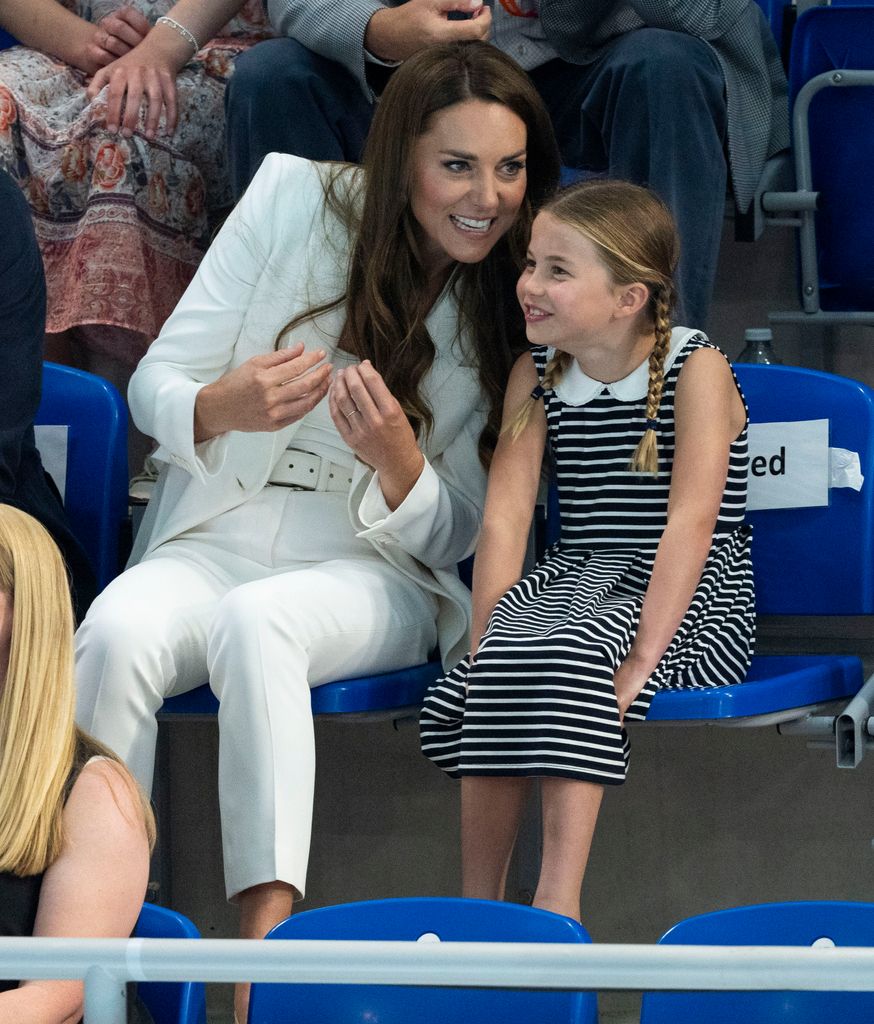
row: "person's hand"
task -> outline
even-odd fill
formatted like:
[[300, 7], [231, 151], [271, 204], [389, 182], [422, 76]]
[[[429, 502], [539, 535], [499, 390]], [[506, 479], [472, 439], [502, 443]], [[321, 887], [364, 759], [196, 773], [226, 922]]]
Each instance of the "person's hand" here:
[[[428, 46], [458, 41], [488, 40], [491, 28], [491, 9], [480, 0], [408, 0], [397, 7], [386, 7], [374, 13], [367, 25], [364, 42], [367, 51], [383, 61], [402, 61]], [[450, 20], [448, 14], [455, 11], [473, 16], [461, 20]]]
[[164, 131], [169, 137], [175, 130], [178, 116], [176, 82], [178, 71], [192, 55], [190, 46], [186, 40], [171, 30], [158, 31], [153, 28], [144, 40], [132, 49], [95, 73], [87, 90], [87, 99], [92, 100], [107, 85], [105, 124], [110, 132], [120, 131], [126, 137], [130, 137], [136, 127], [142, 104], [146, 106], [144, 134], [150, 140], [155, 138], [161, 115], [165, 115]]
[[247, 432], [275, 432], [300, 419], [315, 407], [327, 394], [332, 366], [323, 362], [325, 351], [306, 352], [300, 342], [289, 348], [253, 357], [200, 390], [195, 403], [195, 441], [199, 442], [232, 430]]
[[133, 7], [125, 6], [109, 14], [95, 24], [89, 25], [81, 43], [72, 56], [72, 62], [87, 74], [92, 75], [128, 52], [143, 40], [150, 30], [150, 24], [144, 16]]
[[623, 722], [625, 714], [629, 707], [641, 692], [652, 672], [652, 667], [639, 661], [631, 652], [623, 663], [618, 668], [614, 676], [614, 684], [620, 716], [620, 726]]
[[361, 364], [340, 370], [335, 376], [329, 392], [329, 409], [334, 423], [343, 439], [361, 460], [373, 468], [379, 475], [383, 495], [390, 508], [397, 508], [420, 475], [424, 464], [424, 459], [411, 426], [401, 407], [369, 360], [364, 360]]

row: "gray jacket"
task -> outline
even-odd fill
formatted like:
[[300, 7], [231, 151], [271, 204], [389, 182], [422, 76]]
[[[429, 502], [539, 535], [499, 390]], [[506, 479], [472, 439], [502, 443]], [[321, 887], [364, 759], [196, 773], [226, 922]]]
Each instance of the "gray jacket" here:
[[[630, 0], [626, 3], [609, 0], [540, 0], [540, 15], [546, 35], [559, 54], [568, 62], [582, 64], [594, 61], [606, 42], [618, 35], [645, 26], [683, 32], [704, 40], [715, 50], [725, 77], [728, 113], [728, 146], [735, 196], [741, 211], [747, 210], [766, 159], [789, 144], [787, 86], [776, 45], [761, 10], [753, 0]], [[347, 0], [338, 5], [334, 0], [268, 0], [268, 12], [275, 28], [323, 56], [341, 63], [357, 78], [368, 97], [371, 93], [365, 77], [364, 34], [371, 15], [385, 6], [395, 6], [404, 0]]]

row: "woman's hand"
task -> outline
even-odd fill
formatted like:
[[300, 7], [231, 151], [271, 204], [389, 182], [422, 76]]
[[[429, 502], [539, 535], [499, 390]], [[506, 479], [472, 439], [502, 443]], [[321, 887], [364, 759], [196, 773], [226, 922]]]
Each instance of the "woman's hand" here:
[[632, 650], [614, 674], [614, 684], [620, 716], [620, 726], [623, 722], [625, 714], [629, 707], [642, 691], [653, 670], [653, 666], [638, 659]]
[[88, 74], [93, 75], [102, 68], [123, 56], [140, 43], [149, 33], [151, 26], [145, 17], [133, 7], [125, 6], [109, 14], [92, 26], [85, 41], [85, 45], [80, 57], [76, 61], [76, 66]]
[[193, 55], [190, 44], [178, 33], [166, 25], [156, 25], [138, 45], [96, 72], [87, 90], [87, 98], [92, 101], [104, 87], [108, 86], [106, 97], [106, 127], [111, 132], [120, 131], [126, 137], [130, 137], [137, 125], [141, 106], [145, 104], [144, 134], [150, 140], [155, 138], [162, 112], [165, 116], [164, 131], [169, 137], [175, 130], [178, 116], [176, 82], [177, 73]]
[[275, 432], [300, 419], [320, 402], [327, 394], [332, 366], [326, 362], [318, 365], [325, 356], [325, 351], [304, 352], [304, 346], [300, 342], [289, 348], [253, 357], [200, 390], [195, 401], [194, 428], [195, 443], [232, 430], [247, 432]]
[[382, 493], [390, 509], [394, 510], [402, 503], [420, 476], [424, 465], [424, 458], [408, 420], [401, 407], [369, 360], [337, 372], [329, 392], [329, 409], [334, 422], [342, 438], [362, 461], [370, 466], [379, 474]]

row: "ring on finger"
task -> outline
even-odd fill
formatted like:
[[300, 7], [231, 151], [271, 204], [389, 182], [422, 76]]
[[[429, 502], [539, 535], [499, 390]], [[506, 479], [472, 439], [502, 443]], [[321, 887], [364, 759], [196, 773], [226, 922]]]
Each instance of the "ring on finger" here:
[[349, 420], [355, 415], [360, 414], [360, 410], [356, 407], [350, 412], [344, 412], [344, 416]]

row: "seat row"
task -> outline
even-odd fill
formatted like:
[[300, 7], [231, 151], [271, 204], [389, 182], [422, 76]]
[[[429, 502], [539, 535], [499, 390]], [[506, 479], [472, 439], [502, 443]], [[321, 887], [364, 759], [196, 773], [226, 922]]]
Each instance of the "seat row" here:
[[[753, 557], [759, 615], [874, 615], [874, 392], [862, 384], [842, 377], [793, 367], [740, 365], [735, 368], [749, 405], [754, 436], [761, 438], [764, 454], [753, 457], [751, 483], [773, 491], [772, 506], [747, 513], [754, 528]], [[118, 393], [107, 382], [74, 369], [46, 364], [38, 425], [66, 425], [67, 465], [61, 487], [71, 522], [94, 560], [102, 586], [117, 572], [127, 508], [124, 466], [126, 411]], [[852, 655], [756, 656], [745, 683], [702, 690], [664, 691], [655, 696], [647, 722], [764, 724], [820, 718], [823, 703], [848, 701], [864, 687], [862, 660]], [[329, 683], [312, 690], [313, 714], [402, 717], [419, 707], [428, 686], [441, 674], [438, 661], [395, 672]], [[868, 715], [863, 711], [850, 721], [834, 715], [829, 728], [837, 729], [836, 756], [841, 766], [855, 766], [864, 754]], [[165, 702], [162, 716], [215, 715], [218, 704], [205, 682], [203, 687]], [[842, 459], [856, 465], [857, 491], [834, 466]]]
[[[789, 159], [779, 156], [768, 162], [751, 213], [740, 222], [738, 233], [743, 240], [754, 240], [769, 221], [798, 228], [799, 287], [801, 310], [774, 311], [770, 318], [773, 323], [810, 324], [874, 323], [874, 252], [870, 244], [874, 222], [874, 203], [867, 185], [874, 168], [874, 6], [869, 2], [833, 0], [826, 6], [791, 5], [781, 0], [758, 0], [788, 58], [789, 98], [792, 126], [792, 151]], [[795, 21], [795, 10], [805, 8]]]
[[[597, 994], [589, 991], [539, 991], [405, 986], [399, 973], [396, 984], [253, 984], [248, 1024], [357, 1024], [368, 1020], [388, 1024], [488, 1024], [505, 1020], [520, 1024], [597, 1024]], [[301, 912], [274, 927], [266, 939], [426, 942], [590, 943], [586, 930], [568, 918], [516, 904], [448, 898], [415, 898], [368, 901]], [[874, 946], [874, 904], [851, 902], [795, 902], [742, 907], [692, 917], [674, 926], [659, 940], [659, 944], [719, 946], [806, 946], [826, 950], [841, 947]], [[739, 1019], [749, 1024], [810, 1024], [836, 1018], [844, 1024], [867, 1024], [874, 1016], [874, 980], [869, 992], [818, 991], [644, 992], [640, 1024], [732, 1024]], [[206, 1024], [204, 990], [202, 983], [141, 983], [137, 991], [157, 1024]], [[136, 927], [135, 938], [199, 938], [196, 928], [181, 915], [146, 903]]]

